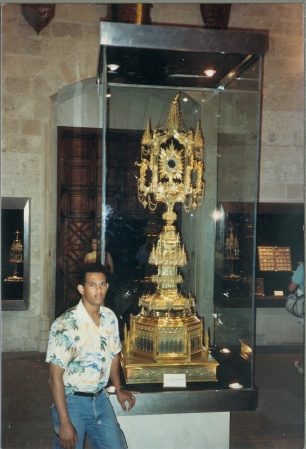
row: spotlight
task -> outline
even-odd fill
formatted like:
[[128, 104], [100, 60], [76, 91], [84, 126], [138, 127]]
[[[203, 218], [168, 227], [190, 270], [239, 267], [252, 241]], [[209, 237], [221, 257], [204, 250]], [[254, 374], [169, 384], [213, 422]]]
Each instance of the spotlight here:
[[107, 67], [109, 68], [111, 72], [115, 72], [119, 67], [119, 65], [115, 64], [108, 64]]
[[205, 71], [204, 69], [204, 74], [208, 77], [212, 77], [216, 74], [216, 70], [212, 69], [206, 69]]

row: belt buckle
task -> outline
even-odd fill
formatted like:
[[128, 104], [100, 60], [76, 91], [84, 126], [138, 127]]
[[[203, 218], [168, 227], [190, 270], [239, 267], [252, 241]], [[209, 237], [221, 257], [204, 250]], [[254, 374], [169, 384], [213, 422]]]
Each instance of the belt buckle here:
[[104, 389], [103, 387], [102, 389], [101, 389], [97, 392], [95, 393], [93, 397], [96, 397], [100, 395]]

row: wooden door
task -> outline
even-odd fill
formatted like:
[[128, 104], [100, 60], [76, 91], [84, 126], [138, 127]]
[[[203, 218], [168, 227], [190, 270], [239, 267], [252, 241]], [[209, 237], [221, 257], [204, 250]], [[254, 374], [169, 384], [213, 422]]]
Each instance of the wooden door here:
[[78, 269], [83, 263], [86, 252], [90, 249], [90, 240], [93, 233], [99, 230], [101, 211], [101, 140], [97, 134], [96, 130], [84, 129], [72, 129], [59, 127], [58, 132], [58, 202], [57, 257], [57, 293], [56, 316], [78, 301], [77, 284]]
[[[96, 232], [99, 236], [101, 225], [101, 169], [102, 165], [101, 136], [101, 131], [93, 129], [58, 127], [58, 182], [57, 243], [56, 316], [79, 301], [79, 295], [77, 289], [78, 270], [83, 263], [85, 255], [90, 249], [91, 235]], [[116, 289], [120, 288], [120, 282], [124, 282], [124, 273], [133, 266], [134, 258], [142, 237], [140, 230], [144, 225], [146, 218], [147, 212], [139, 202], [137, 194], [137, 177], [138, 171], [135, 165], [136, 160], [140, 158], [140, 146], [142, 131], [113, 130], [108, 133], [107, 142], [107, 186], [106, 199], [108, 215], [107, 225], [112, 242], [112, 254], [115, 264], [115, 270], [120, 275], [116, 279]], [[134, 275], [129, 270], [126, 276], [130, 277]]]

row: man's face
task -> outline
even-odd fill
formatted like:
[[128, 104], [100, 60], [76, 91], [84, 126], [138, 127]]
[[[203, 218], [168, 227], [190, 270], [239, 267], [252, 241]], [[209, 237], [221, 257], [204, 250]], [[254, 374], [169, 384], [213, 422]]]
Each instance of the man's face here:
[[83, 302], [84, 306], [98, 306], [103, 305], [108, 288], [108, 284], [106, 281], [105, 275], [102, 273], [86, 273], [86, 281], [84, 286], [80, 284], [78, 286], [78, 290], [82, 297]]

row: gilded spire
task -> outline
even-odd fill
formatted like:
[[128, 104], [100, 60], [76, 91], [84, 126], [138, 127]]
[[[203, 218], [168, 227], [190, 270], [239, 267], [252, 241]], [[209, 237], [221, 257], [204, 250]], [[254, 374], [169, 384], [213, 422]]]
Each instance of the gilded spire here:
[[195, 149], [201, 152], [201, 154], [203, 153], [204, 141], [202, 133], [200, 126], [200, 124], [198, 121], [197, 125], [194, 140]]
[[142, 145], [146, 146], [150, 146], [152, 139], [151, 131], [150, 118], [147, 122], [146, 130], [145, 131], [142, 138]]
[[186, 132], [187, 130], [184, 124], [182, 116], [180, 107], [179, 98], [180, 94], [177, 94], [173, 100], [171, 104], [170, 110], [167, 122], [165, 127], [166, 131], [174, 133], [174, 131], [176, 131], [182, 133]]

